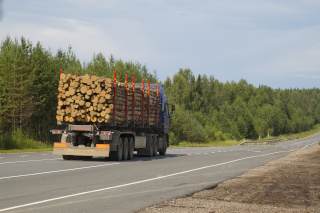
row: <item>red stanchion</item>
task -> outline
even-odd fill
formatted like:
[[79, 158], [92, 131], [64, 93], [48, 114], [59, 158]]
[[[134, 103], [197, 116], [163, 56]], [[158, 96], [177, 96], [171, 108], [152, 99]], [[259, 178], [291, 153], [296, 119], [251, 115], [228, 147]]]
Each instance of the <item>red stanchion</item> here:
[[132, 121], [134, 124], [135, 118], [135, 78], [133, 75], [133, 89], [132, 104]]
[[125, 76], [125, 122], [127, 122], [128, 118], [128, 113], [127, 98], [127, 93], [128, 95], [127, 88], [127, 73]]
[[158, 113], [159, 99], [159, 83], [157, 83], [157, 94], [156, 105], [157, 103], [156, 112], [156, 125], [158, 125]]
[[113, 111], [113, 118], [115, 125], [116, 123], [116, 71], [114, 71], [114, 89], [113, 104], [114, 102]]
[[147, 122], [149, 125], [150, 111], [150, 81], [148, 81], [148, 96], [147, 111]]
[[144, 93], [145, 89], [144, 80], [143, 78], [142, 85], [142, 105], [141, 109], [142, 119], [142, 125], [144, 125]]

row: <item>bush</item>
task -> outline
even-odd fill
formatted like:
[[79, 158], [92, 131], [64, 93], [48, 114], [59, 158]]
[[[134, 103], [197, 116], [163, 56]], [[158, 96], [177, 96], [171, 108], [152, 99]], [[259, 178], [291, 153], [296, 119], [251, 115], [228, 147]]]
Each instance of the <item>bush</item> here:
[[172, 132], [169, 132], [169, 144], [172, 145], [179, 145], [179, 142], [174, 133], [175, 132], [170, 131]]
[[39, 146], [38, 142], [28, 135], [21, 130], [19, 129], [17, 129], [9, 133], [4, 134], [0, 141], [0, 149], [4, 150], [15, 149], [35, 149], [39, 148]]

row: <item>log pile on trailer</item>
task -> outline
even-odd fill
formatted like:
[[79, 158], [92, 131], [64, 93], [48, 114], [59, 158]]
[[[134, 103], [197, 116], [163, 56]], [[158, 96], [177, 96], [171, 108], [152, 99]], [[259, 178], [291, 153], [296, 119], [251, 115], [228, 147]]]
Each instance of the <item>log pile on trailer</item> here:
[[129, 123], [154, 125], [158, 122], [159, 92], [160, 91], [150, 90], [149, 85], [146, 89], [144, 85], [140, 87], [135, 87], [133, 77], [133, 83], [127, 83], [127, 75], [124, 83], [119, 82], [114, 79], [87, 75], [79, 76], [68, 74], [68, 75], [61, 73], [59, 85], [58, 106], [56, 117], [58, 121], [69, 123], [91, 123], [122, 124]]

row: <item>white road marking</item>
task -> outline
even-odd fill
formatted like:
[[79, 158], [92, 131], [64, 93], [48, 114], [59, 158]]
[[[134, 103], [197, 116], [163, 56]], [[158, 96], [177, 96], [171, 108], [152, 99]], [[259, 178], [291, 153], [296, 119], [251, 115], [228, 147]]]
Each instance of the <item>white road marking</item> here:
[[19, 157], [23, 158], [21, 157], [27, 157], [29, 155], [23, 155]]
[[4, 164], [8, 164], [21, 163], [33, 162], [46, 161], [50, 161], [60, 159], [62, 158], [55, 158], [53, 159], [48, 159], [34, 160], [20, 161], [6, 162], [4, 162], [0, 163], [0, 165]]
[[167, 175], [157, 177], [143, 180], [114, 186], [110, 187], [103, 188], [90, 191], [87, 191], [69, 195], [58, 197], [53, 198], [35, 202], [19, 205], [7, 208], [1, 209], [0, 208], [0, 212], [2, 212], [16, 209], [35, 205], [49, 202], [64, 199], [83, 195], [95, 193], [108, 190], [125, 187], [128, 186], [135, 185], [139, 184], [153, 181], [171, 177], [176, 176], [183, 174], [190, 173], [192, 172], [210, 168], [224, 165], [237, 162], [244, 160], [250, 159], [252, 158], [263, 157], [276, 154], [295, 151], [299, 149], [294, 149], [292, 150], [282, 151], [270, 153], [262, 155], [258, 155], [241, 158], [234, 160], [221, 163], [217, 164], [214, 164], [189, 170], [184, 171]]
[[95, 168], [100, 167], [113, 165], [120, 164], [118, 163], [114, 163], [110, 164], [105, 164], [93, 166], [83, 167], [74, 168], [70, 169], [58, 170], [45, 172], [35, 173], [21, 175], [11, 176], [4, 177], [0, 177], [0, 180], [5, 179], [17, 178], [22, 177], [34, 176], [39, 175], [55, 173], [70, 171], [80, 170], [85, 169]]
[[47, 154], [40, 154], [43, 155], [49, 155]]

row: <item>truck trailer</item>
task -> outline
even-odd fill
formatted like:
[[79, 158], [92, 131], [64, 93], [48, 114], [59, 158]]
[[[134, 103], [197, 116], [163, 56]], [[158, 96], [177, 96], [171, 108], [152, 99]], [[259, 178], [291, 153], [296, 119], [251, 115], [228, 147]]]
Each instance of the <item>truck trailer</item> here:
[[[174, 105], [168, 103], [165, 93], [165, 89], [164, 85], [146, 83], [135, 83], [133, 78], [132, 84], [128, 85], [127, 76], [123, 88], [118, 87], [122, 84], [116, 81], [116, 72], [114, 72], [111, 100], [112, 104], [111, 116], [109, 120], [104, 122], [97, 121], [96, 118], [87, 119], [87, 117], [78, 120], [74, 119], [67, 119], [57, 115], [57, 123], [61, 128], [51, 130], [52, 134], [57, 134], [61, 135], [61, 142], [54, 142], [53, 155], [62, 155], [64, 160], [81, 159], [90, 159], [93, 157], [103, 157], [117, 161], [131, 160], [134, 156], [134, 150], [140, 156], [154, 156], [158, 153], [165, 156], [169, 141], [170, 114], [174, 114]], [[142, 97], [139, 115], [135, 115], [135, 96], [135, 91], [139, 88], [142, 92]], [[150, 95], [151, 90], [155, 95], [154, 99], [156, 104], [154, 110], [156, 116], [151, 123], [150, 112], [150, 104], [151, 100]], [[117, 104], [120, 94], [117, 90], [124, 89], [125, 90], [123, 98], [124, 107], [120, 108]], [[122, 122], [118, 122], [118, 113], [124, 114]], [[60, 87], [59, 99], [62, 97], [60, 91], [69, 92]], [[75, 114], [72, 110], [77, 110], [72, 106], [68, 113]], [[84, 76], [79, 76], [80, 82], [85, 82]], [[57, 108], [61, 111], [62, 102]], [[139, 122], [135, 121], [137, 117], [139, 117]], [[83, 83], [84, 87], [90, 88]]]

